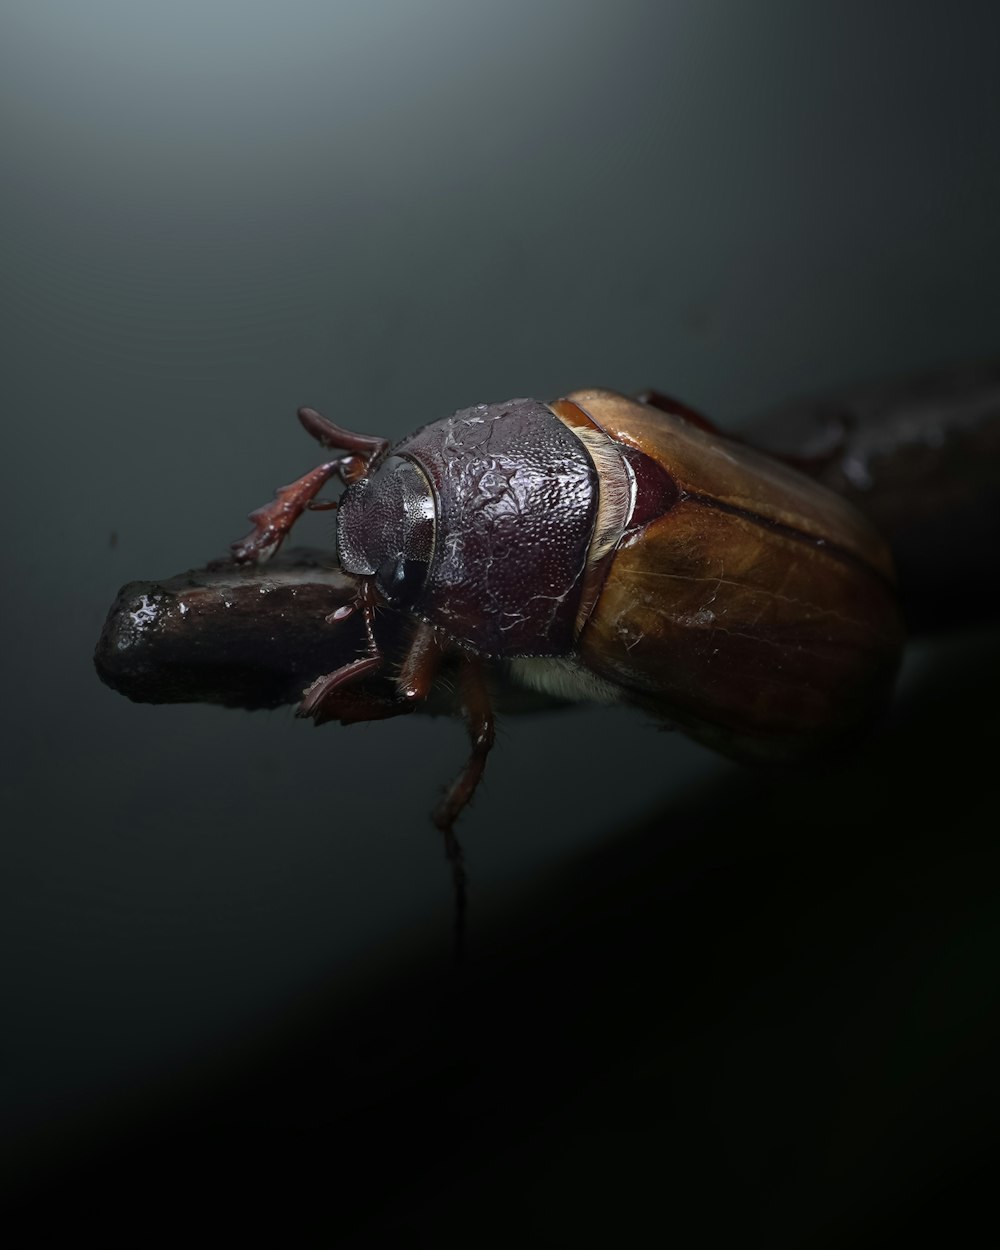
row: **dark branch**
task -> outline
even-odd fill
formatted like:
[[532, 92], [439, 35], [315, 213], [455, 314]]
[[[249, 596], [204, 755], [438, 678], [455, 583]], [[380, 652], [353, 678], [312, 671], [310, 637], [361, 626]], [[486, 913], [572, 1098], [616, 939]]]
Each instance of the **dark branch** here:
[[935, 632], [1000, 619], [996, 592], [987, 571], [996, 565], [995, 551], [1000, 550], [1000, 361], [987, 361], [846, 389], [816, 398], [792, 401], [746, 424], [740, 432], [758, 447], [799, 457], [802, 469], [851, 500], [890, 541], [897, 569], [905, 617], [911, 633]]
[[[821, 398], [794, 401], [745, 425], [740, 432], [749, 442], [795, 460], [804, 470], [852, 500], [889, 537], [899, 570], [904, 609], [911, 633], [948, 629], [1000, 619], [988, 572], [1000, 547], [1000, 361], [844, 390]], [[297, 701], [311, 681], [357, 659], [367, 648], [360, 612], [328, 624], [326, 617], [355, 599], [355, 581], [338, 570], [333, 553], [298, 549], [261, 568], [216, 564], [160, 581], [130, 583], [122, 589], [110, 611], [94, 659], [103, 681], [135, 700], [153, 702], [200, 701], [256, 709]], [[379, 647], [389, 660], [384, 671], [358, 683], [358, 690], [382, 698], [395, 696], [388, 683], [404, 650], [409, 623], [387, 610], [375, 618]], [[504, 689], [497, 691], [499, 710], [525, 710], [554, 704], [543, 697]], [[427, 711], [455, 711], [448, 671], [435, 687]]]

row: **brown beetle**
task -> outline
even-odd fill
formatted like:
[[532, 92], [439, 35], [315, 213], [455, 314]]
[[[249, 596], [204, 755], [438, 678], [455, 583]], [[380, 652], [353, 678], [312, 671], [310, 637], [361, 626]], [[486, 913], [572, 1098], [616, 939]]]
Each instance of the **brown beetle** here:
[[[468, 762], [434, 815], [446, 835], [475, 790], [495, 735], [487, 676], [495, 665], [517, 684], [564, 698], [633, 704], [735, 758], [778, 762], [808, 757], [851, 740], [883, 707], [891, 690], [903, 638], [886, 544], [850, 504], [792, 468], [719, 433], [691, 409], [658, 395], [637, 401], [606, 390], [586, 390], [548, 404], [527, 398], [470, 408], [428, 425], [390, 448], [387, 440], [346, 431], [307, 408], [298, 413], [310, 435], [343, 453], [279, 492], [272, 503], [250, 515], [256, 528], [232, 549], [238, 562], [267, 559], [305, 509], [339, 506], [337, 548], [342, 570], [357, 577], [357, 600], [333, 613], [330, 624], [360, 610], [366, 626], [367, 654], [316, 681], [305, 691], [299, 715], [347, 723], [396, 715], [427, 699], [442, 662], [455, 663], [473, 746]], [[388, 699], [372, 693], [365, 680], [385, 665], [373, 620], [381, 607], [412, 617], [412, 635]], [[316, 501], [317, 492], [334, 476], [347, 486], [338, 504]]]

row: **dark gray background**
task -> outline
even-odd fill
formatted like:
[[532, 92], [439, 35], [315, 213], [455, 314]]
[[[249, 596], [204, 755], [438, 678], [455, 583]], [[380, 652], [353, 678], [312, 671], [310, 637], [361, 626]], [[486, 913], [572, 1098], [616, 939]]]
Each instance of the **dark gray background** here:
[[[315, 732], [285, 712], [248, 715], [209, 707], [138, 707], [100, 686], [89, 661], [106, 609], [123, 581], [171, 574], [217, 555], [245, 530], [244, 514], [316, 460], [292, 413], [307, 402], [347, 425], [394, 437], [463, 405], [521, 395], [547, 398], [592, 382], [628, 391], [655, 384], [728, 423], [797, 392], [994, 352], [1000, 344], [1000, 83], [994, 5], [670, 2], [461, 3], [457, 0], [251, 3], [7, 0], [0, 14], [0, 119], [5, 153], [0, 235], [7, 589], [4, 596], [3, 1123], [21, 1158], [185, 1071], [228, 1056], [310, 994], [338, 995], [418, 948], [447, 963], [451, 899], [428, 809], [466, 750], [458, 724], [408, 721]], [[725, 788], [736, 770], [627, 714], [593, 710], [503, 724], [484, 788], [461, 826], [473, 883], [473, 916], [516, 928], [518, 892], [618, 837], [649, 809], [701, 781]], [[331, 521], [314, 517], [306, 537], [329, 536]]]

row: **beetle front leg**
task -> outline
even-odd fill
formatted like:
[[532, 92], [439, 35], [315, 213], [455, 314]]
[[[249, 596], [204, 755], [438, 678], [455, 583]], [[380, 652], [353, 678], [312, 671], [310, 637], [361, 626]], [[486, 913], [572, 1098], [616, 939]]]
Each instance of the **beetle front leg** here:
[[330, 478], [339, 475], [342, 462], [338, 459], [320, 465], [291, 484], [278, 488], [272, 501], [250, 513], [249, 518], [254, 524], [254, 529], [242, 539], [230, 545], [234, 560], [238, 563], [265, 562], [276, 552], [292, 527], [307, 508], [323, 509], [337, 507], [334, 501], [316, 502], [315, 497]]
[[[381, 653], [359, 659], [316, 679], [303, 693], [303, 697], [295, 715], [304, 718], [312, 718], [317, 725], [331, 719], [340, 719], [338, 702], [334, 697], [343, 687], [363, 679], [377, 671], [383, 663]], [[374, 719], [378, 717], [367, 717], [363, 719]]]
[[[314, 724], [319, 725], [334, 720], [345, 726], [391, 718], [412, 712], [415, 707], [372, 690], [341, 683], [334, 691], [327, 690], [321, 699], [316, 702], [311, 710], [302, 712], [301, 707], [297, 714], [313, 718]], [[368, 674], [362, 673], [361, 678]]]

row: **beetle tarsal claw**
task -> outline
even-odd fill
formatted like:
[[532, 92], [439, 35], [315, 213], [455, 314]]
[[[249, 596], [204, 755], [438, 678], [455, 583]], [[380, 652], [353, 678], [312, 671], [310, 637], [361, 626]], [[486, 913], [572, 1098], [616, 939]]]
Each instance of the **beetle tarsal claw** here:
[[247, 536], [229, 545], [236, 563], [265, 562], [276, 552], [293, 526], [305, 510], [312, 507], [323, 508], [337, 506], [332, 502], [317, 502], [315, 498], [324, 485], [340, 471], [340, 460], [333, 460], [320, 465], [290, 484], [278, 488], [272, 500], [251, 512], [248, 516], [254, 528]]
[[384, 663], [381, 654], [361, 658], [315, 680], [303, 693], [302, 701], [296, 711], [296, 716], [304, 718], [312, 718], [319, 724], [326, 719], [323, 715], [324, 705], [335, 691], [376, 671]]

